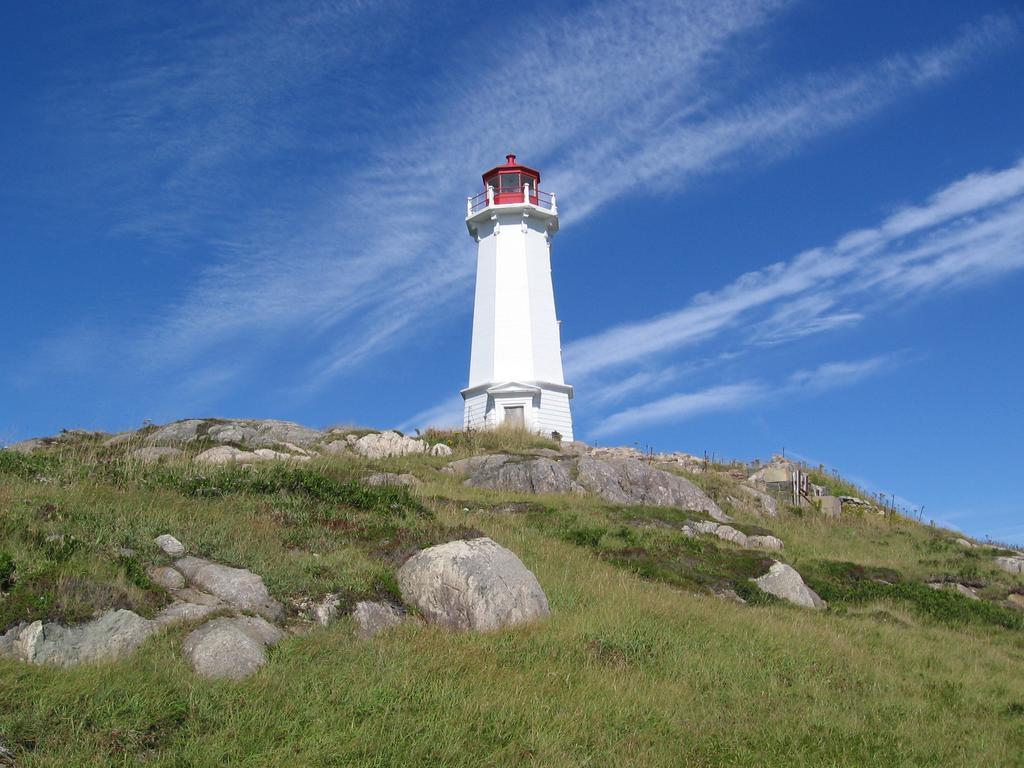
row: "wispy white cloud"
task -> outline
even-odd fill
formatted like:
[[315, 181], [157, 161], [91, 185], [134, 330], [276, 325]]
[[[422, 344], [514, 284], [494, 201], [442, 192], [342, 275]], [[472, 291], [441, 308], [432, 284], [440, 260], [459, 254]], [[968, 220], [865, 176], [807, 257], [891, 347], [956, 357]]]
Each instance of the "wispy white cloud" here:
[[885, 366], [895, 364], [894, 357], [890, 355], [882, 355], [871, 358], [853, 361], [844, 361], [824, 363], [813, 369], [800, 370], [793, 373], [789, 380], [791, 387], [812, 391], [822, 391], [839, 386], [848, 386], [875, 374]]
[[463, 425], [464, 403], [461, 397], [454, 396], [432, 407], [419, 412], [410, 417], [405, 421], [398, 425], [398, 429], [405, 431], [416, 429], [424, 429], [431, 427], [440, 429], [453, 428], [461, 429]]
[[706, 413], [744, 408], [762, 400], [767, 394], [766, 388], [758, 382], [743, 383], [717, 386], [697, 392], [676, 394], [617, 412], [605, 418], [594, 428], [589, 431], [589, 436], [598, 437], [622, 433], [630, 429], [651, 424], [676, 422]]
[[828, 362], [811, 369], [795, 371], [786, 381], [773, 385], [755, 380], [715, 386], [695, 392], [677, 393], [619, 411], [604, 418], [587, 434], [596, 437], [620, 434], [632, 429], [653, 424], [670, 424], [714, 412], [745, 409], [756, 406], [769, 399], [790, 399], [810, 396], [838, 387], [851, 385], [883, 370], [894, 359], [889, 354], [866, 359]]
[[744, 329], [751, 343], [789, 339], [854, 324], [871, 311], [905, 300], [910, 295], [921, 297], [993, 278], [1024, 266], [1024, 162], [1003, 170], [973, 174], [935, 193], [926, 204], [896, 211], [877, 227], [845, 234], [831, 247], [816, 248], [741, 277], [721, 290], [698, 295], [681, 309], [649, 320], [625, 324], [571, 343], [564, 350], [569, 380], [591, 377], [625, 365], [650, 365], [662, 355], [731, 330]]
[[[1015, 34], [1016, 21], [999, 15], [969, 27], [948, 45], [915, 54], [901, 54], [854, 69], [747, 87], [740, 73], [754, 55], [748, 41], [765, 30], [790, 4], [782, 0], [724, 0], [714, 3], [662, 0], [636, 7], [608, 2], [550, 16], [507, 57], [495, 58], [481, 71], [476, 48], [455, 48], [431, 90], [412, 100], [386, 82], [386, 69], [373, 65], [401, 48], [410, 29], [401, 6], [311, 2], [286, 11], [258, 8], [231, 30], [180, 29], [183, 57], [168, 60], [142, 55], [110, 74], [104, 97], [81, 107], [112, 147], [125, 148], [112, 188], [128, 201], [121, 209], [121, 229], [151, 237], [192, 235], [210, 244], [214, 262], [201, 268], [187, 291], [154, 311], [138, 333], [110, 339], [127, 365], [157, 370], [224, 366], [216, 351], [231, 344], [238, 366], [246, 365], [241, 348], [255, 361], [283, 345], [316, 341], [312, 364], [296, 370], [296, 380], [315, 388], [427, 330], [471, 290], [471, 248], [458, 220], [459, 200], [477, 173], [510, 145], [546, 168], [546, 186], [561, 190], [588, 189], [588, 195], [563, 199], [565, 215], [578, 220], [622, 195], [685, 187], [698, 175], [716, 171], [739, 157], [791, 151], [809, 139], [866, 117], [902, 94], [939, 82]], [[797, 269], [776, 268], [747, 276], [719, 295], [699, 297], [685, 314], [608, 332], [567, 347], [568, 368], [581, 375], [717, 333], [750, 308], [799, 293], [828, 276], [827, 263], [807, 255]], [[340, 135], [333, 125], [308, 126], [309, 114], [291, 109], [293, 91], [321, 94], [348, 102], [344, 168], [324, 137]], [[288, 158], [300, 147], [322, 150], [327, 171], [309, 179], [289, 169]], [[480, 103], [496, 81], [523, 120], [500, 120]], [[268, 167], [256, 203], [242, 204], [238, 189], [253, 186], [252, 168], [263, 159]], [[821, 312], [820, 328], [856, 323], [855, 311]], [[580, 174], [597, 162], [614, 182], [597, 186]], [[973, 193], [963, 189], [941, 202], [954, 209]]]

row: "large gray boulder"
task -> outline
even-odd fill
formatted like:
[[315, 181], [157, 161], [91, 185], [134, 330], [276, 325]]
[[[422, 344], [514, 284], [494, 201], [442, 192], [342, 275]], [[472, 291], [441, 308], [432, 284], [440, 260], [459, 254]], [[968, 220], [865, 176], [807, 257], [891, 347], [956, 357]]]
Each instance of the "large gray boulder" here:
[[724, 522], [729, 520], [713, 500], [691, 482], [680, 476], [652, 467], [644, 462], [629, 458], [597, 459], [591, 456], [581, 456], [577, 462], [577, 483], [585, 489], [599, 495], [607, 500], [617, 504], [663, 506], [703, 512], [715, 519]]
[[1012, 574], [1019, 574], [1024, 573], [1024, 557], [1016, 556], [999, 556], [994, 559], [994, 564], [1000, 569]]
[[262, 618], [242, 616], [217, 618], [207, 622], [189, 634], [183, 642], [182, 650], [195, 672], [205, 678], [239, 680], [249, 676], [266, 664], [266, 647], [280, 641], [285, 636], [282, 631]]
[[187, 557], [177, 560], [174, 567], [192, 584], [237, 609], [253, 611], [271, 620], [279, 620], [283, 615], [283, 606], [271, 597], [260, 576], [245, 569], [230, 567], [195, 557]]
[[826, 603], [812, 590], [806, 585], [798, 572], [789, 565], [775, 561], [766, 574], [756, 579], [751, 579], [762, 591], [799, 606], [817, 610], [821, 610], [827, 607]]
[[38, 621], [16, 626], [0, 637], [0, 654], [30, 663], [70, 667], [82, 663], [116, 660], [127, 656], [136, 650], [160, 625], [156, 622], [141, 617], [129, 610], [121, 609], [108, 612], [91, 621], [72, 627]]
[[575, 488], [569, 470], [572, 465], [544, 457], [527, 459], [500, 454], [473, 457], [453, 462], [450, 466], [456, 473], [468, 476], [464, 484], [471, 487], [495, 489], [521, 493], [566, 493]]
[[536, 578], [512, 552], [487, 537], [449, 542], [423, 550], [408, 560], [398, 571], [398, 580], [403, 600], [419, 609], [428, 622], [453, 630], [483, 632], [531, 622], [549, 615], [547, 598]]
[[379, 459], [423, 453], [427, 451], [427, 446], [422, 440], [406, 437], [393, 431], [388, 431], [380, 433], [371, 433], [358, 438], [352, 445], [353, 450], [359, 455], [369, 459]]
[[130, 453], [130, 457], [146, 463], [150, 463], [162, 460], [168, 460], [177, 458], [183, 455], [181, 449], [169, 446], [146, 446], [134, 450]]

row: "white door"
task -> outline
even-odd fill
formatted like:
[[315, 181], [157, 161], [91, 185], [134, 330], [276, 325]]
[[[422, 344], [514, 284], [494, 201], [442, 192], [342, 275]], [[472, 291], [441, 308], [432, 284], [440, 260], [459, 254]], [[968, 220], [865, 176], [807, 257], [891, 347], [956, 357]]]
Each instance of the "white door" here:
[[524, 406], [516, 406], [514, 407], [504, 407], [504, 423], [510, 426], [518, 428], [525, 428]]

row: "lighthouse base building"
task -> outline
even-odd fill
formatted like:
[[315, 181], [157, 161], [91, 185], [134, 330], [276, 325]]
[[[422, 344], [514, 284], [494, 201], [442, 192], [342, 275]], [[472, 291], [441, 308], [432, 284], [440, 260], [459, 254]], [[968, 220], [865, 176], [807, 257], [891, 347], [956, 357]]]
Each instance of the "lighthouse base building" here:
[[574, 389], [563, 381], [559, 322], [556, 317], [550, 259], [550, 243], [559, 226], [555, 196], [539, 189], [540, 173], [517, 163], [514, 155], [508, 155], [506, 164], [484, 173], [484, 192], [467, 200], [467, 228], [477, 242], [477, 273], [469, 386], [461, 391], [465, 402], [464, 421], [465, 429], [484, 429], [503, 425], [519, 427], [539, 434], [554, 435], [565, 441], [574, 440], [570, 403]]

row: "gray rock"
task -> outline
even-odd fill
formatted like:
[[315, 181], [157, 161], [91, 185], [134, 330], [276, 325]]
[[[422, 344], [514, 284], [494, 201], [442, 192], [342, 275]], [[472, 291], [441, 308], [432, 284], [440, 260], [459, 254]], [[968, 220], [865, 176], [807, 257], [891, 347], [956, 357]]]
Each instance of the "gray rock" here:
[[137, 440], [141, 442], [143, 438], [135, 431], [128, 431], [114, 434], [102, 442], [102, 446], [107, 447], [113, 447], [126, 444]]
[[974, 548], [976, 545], [972, 542], [964, 538], [954, 538], [953, 541], [959, 545], [968, 548]]
[[336, 594], [329, 594], [321, 601], [312, 605], [312, 613], [315, 620], [322, 626], [326, 626], [336, 620], [337, 616], [338, 608], [340, 604], [340, 595]]
[[380, 433], [368, 434], [358, 439], [351, 445], [357, 454], [369, 459], [378, 459], [422, 453], [426, 452], [426, 444], [421, 440], [406, 437], [392, 431]]
[[472, 487], [496, 489], [522, 493], [564, 493], [570, 491], [573, 484], [567, 465], [547, 458], [523, 459], [502, 454], [478, 456], [454, 462], [450, 465], [457, 473], [468, 475], [465, 485]]
[[254, 459], [264, 461], [277, 461], [284, 460], [297, 461], [301, 462], [310, 460], [310, 456], [304, 452], [300, 454], [295, 454], [278, 451], [267, 448], [258, 448], [253, 453]]
[[211, 419], [189, 419], [165, 425], [149, 434], [145, 439], [147, 444], [181, 447], [204, 437], [216, 443], [225, 444], [231, 443], [252, 449], [261, 448], [274, 448], [288, 443], [307, 448], [323, 438], [323, 432], [291, 422], [276, 420], [233, 420]]
[[237, 463], [253, 462], [259, 459], [254, 453], [245, 451], [231, 446], [218, 446], [204, 451], [193, 458], [196, 463], [216, 466]]
[[550, 615], [547, 599], [535, 576], [527, 569], [515, 554], [488, 538], [449, 542], [423, 550], [408, 560], [398, 571], [398, 580], [403, 600], [419, 609], [428, 622], [454, 630], [489, 631], [530, 622]]
[[321, 448], [322, 453], [329, 455], [351, 455], [352, 451], [348, 442], [342, 439], [343, 440], [335, 440], [324, 445]]
[[259, 448], [273, 448], [290, 443], [305, 448], [313, 445], [323, 438], [324, 432], [291, 422], [276, 420], [240, 420], [227, 422], [217, 423], [209, 427], [207, 434], [211, 440], [221, 443], [236, 443], [252, 449]]
[[1014, 556], [1015, 557], [1004, 556], [994, 557], [994, 564], [1000, 569], [1012, 574], [1019, 574], [1024, 573], [1024, 557]]
[[186, 588], [174, 590], [172, 594], [176, 600], [197, 605], [217, 607], [220, 608], [228, 605], [215, 596], [192, 587], [184, 587]]
[[758, 489], [745, 485], [741, 484], [736, 487], [746, 496], [757, 503], [764, 514], [771, 517], [777, 517], [778, 513], [777, 503], [773, 497], [766, 493]]
[[356, 635], [361, 639], [367, 639], [387, 629], [400, 625], [405, 619], [404, 615], [397, 607], [385, 602], [376, 602], [362, 601], [357, 603], [353, 611], [353, 616], [356, 623]]
[[147, 445], [181, 447], [197, 439], [200, 429], [209, 421], [204, 419], [188, 419], [167, 424], [151, 432], [144, 438]]
[[729, 525], [719, 525], [714, 532], [714, 535], [721, 539], [735, 544], [740, 547], [746, 548], [748, 545], [748, 538], [745, 534]]
[[751, 579], [762, 591], [799, 606], [819, 610], [826, 608], [826, 603], [812, 590], [806, 585], [798, 572], [790, 566], [775, 560], [767, 574], [755, 579]]
[[430, 455], [437, 457], [445, 457], [453, 455], [453, 450], [448, 446], [442, 443], [437, 443], [430, 448]]
[[773, 550], [782, 550], [784, 547], [784, 542], [773, 535], [755, 535], [747, 537], [747, 546], [751, 548], [757, 548]]
[[186, 550], [185, 546], [173, 536], [169, 534], [163, 534], [155, 538], [155, 543], [167, 554], [173, 557], [177, 557], [183, 555]]
[[639, 460], [627, 458], [597, 459], [591, 456], [581, 456], [577, 461], [577, 481], [579, 485], [609, 501], [621, 504], [663, 506], [703, 512], [718, 520], [725, 522], [730, 520], [707, 495], [691, 482], [677, 475], [654, 468]]
[[226, 604], [207, 605], [175, 600], [159, 612], [154, 619], [157, 624], [164, 625], [201, 620], [216, 612], [227, 608]]
[[176, 590], [185, 587], [185, 580], [181, 573], [173, 568], [166, 566], [154, 566], [147, 569], [147, 574], [152, 582], [168, 590]]
[[279, 620], [283, 615], [283, 606], [271, 597], [260, 576], [245, 569], [230, 567], [194, 557], [186, 557], [177, 561], [175, 565], [188, 581], [235, 608], [252, 611], [272, 620]]
[[244, 616], [240, 617], [224, 617], [211, 620], [189, 634], [183, 642], [183, 652], [196, 673], [206, 678], [239, 680], [249, 676], [266, 664], [265, 647], [278, 642], [285, 636], [282, 631], [261, 618]]
[[412, 486], [421, 483], [416, 477], [410, 474], [382, 473], [377, 473], [369, 476], [364, 480], [365, 484], [372, 486]]
[[180, 449], [167, 446], [147, 446], [134, 450], [129, 455], [133, 458], [148, 463], [158, 461], [164, 459], [171, 459], [179, 457], [184, 453]]
[[68, 627], [55, 623], [43, 623], [39, 621], [15, 627], [8, 631], [0, 643], [0, 652], [24, 662], [57, 666], [72, 666], [82, 663], [116, 660], [127, 656], [136, 650], [159, 626], [155, 621], [147, 620], [128, 610], [122, 609], [108, 612], [93, 620], [74, 627]]
[[40, 438], [31, 438], [6, 446], [4, 450], [25, 454], [29, 454], [35, 451], [45, 448], [48, 444], [47, 440]]
[[1007, 597], [1007, 604], [1011, 607], [1020, 610], [1024, 610], [1024, 594], [1014, 593], [1010, 593]]
[[928, 582], [927, 586], [935, 590], [942, 591], [951, 591], [959, 594], [972, 600], [981, 600], [975, 590], [960, 583], [944, 582]]

